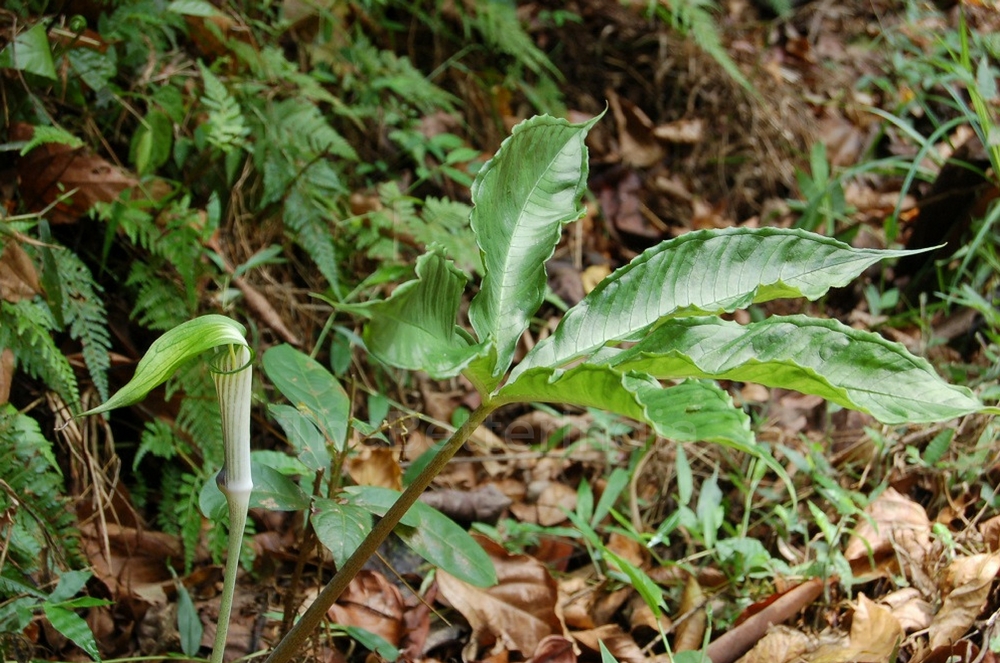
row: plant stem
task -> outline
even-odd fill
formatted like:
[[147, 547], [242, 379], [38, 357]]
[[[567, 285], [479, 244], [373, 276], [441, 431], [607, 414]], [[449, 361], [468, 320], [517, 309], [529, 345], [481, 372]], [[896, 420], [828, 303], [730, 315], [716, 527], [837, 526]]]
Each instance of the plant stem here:
[[246, 491], [245, 496], [234, 495], [230, 493], [227, 497], [229, 509], [229, 535], [226, 564], [224, 574], [224, 583], [220, 602], [216, 634], [212, 652], [211, 663], [223, 663], [223, 657], [225, 650], [237, 575], [239, 568], [241, 546], [247, 518], [250, 491]]
[[453, 435], [431, 461], [376, 524], [357, 549], [338, 571], [295, 625], [282, 639], [267, 658], [265, 663], [286, 663], [301, 647], [310, 633], [320, 624], [329, 609], [422, 493], [469, 437], [496, 408], [499, 404], [488, 401], [483, 403], [471, 413], [468, 419]]

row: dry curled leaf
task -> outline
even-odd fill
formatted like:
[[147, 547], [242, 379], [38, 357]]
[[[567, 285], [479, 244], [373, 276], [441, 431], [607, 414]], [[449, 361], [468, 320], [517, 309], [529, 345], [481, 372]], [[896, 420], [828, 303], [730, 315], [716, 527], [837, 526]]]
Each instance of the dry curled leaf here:
[[474, 587], [439, 569], [437, 578], [441, 596], [465, 617], [474, 631], [462, 655], [467, 661], [479, 660], [479, 652], [484, 649], [519, 651], [523, 657], [531, 657], [544, 637], [561, 632], [561, 626], [555, 612], [557, 597], [557, 584], [544, 566], [527, 555], [509, 555], [502, 547], [490, 540], [478, 536], [477, 540], [493, 560], [499, 582], [494, 586], [486, 588]]
[[604, 644], [619, 663], [647, 663], [647, 658], [642, 650], [631, 636], [623, 631], [617, 624], [609, 624], [585, 631], [575, 632], [572, 635], [581, 645], [594, 652], [600, 652], [600, 644]]
[[874, 603], [863, 594], [859, 594], [851, 625], [849, 640], [847, 644], [826, 645], [819, 648], [806, 659], [812, 663], [881, 663], [888, 660], [904, 638], [903, 630], [899, 622], [888, 608]]
[[995, 578], [1000, 568], [1000, 553], [985, 553], [957, 559], [950, 565], [945, 576], [945, 587], [946, 595], [942, 606], [929, 626], [930, 644], [932, 649], [954, 643], [966, 633], [984, 608]]
[[30, 258], [17, 242], [8, 242], [0, 255], [0, 299], [10, 302], [15, 302], [25, 299], [30, 299], [41, 292], [40, 280], [36, 269]]
[[890, 487], [864, 509], [868, 517], [860, 521], [844, 552], [844, 556], [849, 560], [866, 560], [870, 554], [877, 560], [882, 553], [896, 553], [892, 557], [902, 556], [919, 568], [930, 547], [930, 534], [931, 524], [925, 510], [913, 500]]
[[362, 570], [352, 581], [339, 600], [328, 611], [328, 615], [337, 624], [356, 626], [377, 634], [395, 646], [399, 645], [404, 634], [404, 611], [403, 601], [400, 591], [381, 574], [370, 570]]

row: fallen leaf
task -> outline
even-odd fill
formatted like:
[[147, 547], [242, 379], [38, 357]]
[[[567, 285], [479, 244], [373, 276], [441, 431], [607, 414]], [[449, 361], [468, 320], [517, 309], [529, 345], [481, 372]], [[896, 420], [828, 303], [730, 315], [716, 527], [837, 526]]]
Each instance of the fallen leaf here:
[[571, 634], [581, 645], [594, 652], [600, 652], [600, 644], [604, 644], [619, 663], [647, 663], [647, 658], [632, 636], [625, 632], [616, 624], [608, 624], [603, 626], [585, 631], [575, 632]]
[[359, 453], [348, 458], [345, 464], [348, 473], [357, 485], [385, 487], [395, 490], [401, 490], [402, 482], [402, 474], [398, 460], [398, 449], [387, 447], [371, 447], [362, 445]]
[[889, 609], [873, 602], [863, 594], [859, 594], [852, 621], [848, 644], [823, 645], [806, 658], [811, 663], [882, 663], [890, 659], [893, 653], [904, 638], [903, 628]]
[[517, 651], [526, 658], [533, 654], [542, 640], [547, 636], [562, 632], [555, 610], [558, 592], [555, 581], [543, 565], [527, 555], [510, 555], [500, 546], [487, 538], [477, 537], [478, 542], [490, 556], [495, 566], [498, 582], [495, 586], [484, 588], [474, 587], [439, 569], [437, 578], [441, 596], [466, 618], [473, 631], [463, 655], [466, 661], [479, 660], [479, 651], [501, 646], [506, 650]]
[[882, 598], [881, 602], [888, 606], [906, 633], [927, 629], [931, 624], [933, 617], [933, 607], [921, 594], [915, 587], [906, 587], [890, 593]]
[[898, 553], [891, 556], [896, 559], [899, 552], [916, 567], [920, 567], [930, 547], [930, 534], [931, 524], [925, 510], [913, 500], [890, 487], [866, 507], [865, 513], [869, 516], [860, 520], [844, 551], [844, 556], [850, 561], [862, 561], [868, 559], [869, 553], [877, 559], [881, 553]]
[[767, 633], [749, 652], [739, 659], [737, 663], [789, 663], [800, 660], [803, 655], [815, 649], [819, 645], [814, 638], [794, 629], [780, 625], [771, 628]]
[[682, 594], [675, 631], [675, 651], [692, 651], [701, 649], [703, 642], [707, 624], [707, 615], [704, 608], [705, 600], [705, 595], [695, 576], [689, 575]]
[[696, 144], [702, 142], [704, 135], [704, 124], [701, 119], [693, 119], [685, 120], [684, 119], [659, 125], [652, 129], [652, 134], [658, 139], [667, 143], [684, 144]]
[[404, 606], [400, 591], [381, 574], [370, 570], [362, 570], [351, 582], [337, 603], [331, 606], [327, 614], [336, 624], [356, 626], [377, 634], [395, 646], [399, 645], [404, 634]]
[[[18, 166], [21, 192], [27, 208], [33, 211], [40, 211], [61, 198], [67, 192], [74, 192], [59, 202], [47, 215], [53, 223], [72, 223], [85, 214], [98, 202], [111, 202], [117, 199], [122, 192], [138, 185], [138, 180], [134, 175], [83, 149], [76, 149], [60, 143], [46, 143], [35, 148], [20, 159]], [[12, 139], [27, 140], [34, 134], [34, 127], [22, 124], [17, 126], [16, 139], [12, 128]]]
[[618, 129], [619, 151], [625, 165], [638, 168], [648, 168], [663, 159], [665, 152], [653, 133], [653, 123], [643, 111], [627, 99], [621, 97], [609, 89], [607, 96]]
[[8, 242], [0, 255], [0, 299], [13, 303], [25, 299], [30, 299], [42, 291], [37, 271], [30, 257], [17, 242]]
[[945, 590], [947, 594], [940, 609], [929, 626], [929, 640], [932, 649], [955, 643], [967, 632], [984, 608], [995, 578], [1000, 568], [1000, 553], [982, 553], [954, 560], [945, 574]]
[[528, 663], [576, 663], [577, 657], [574, 648], [573, 642], [561, 635], [551, 635], [544, 638], [539, 644]]

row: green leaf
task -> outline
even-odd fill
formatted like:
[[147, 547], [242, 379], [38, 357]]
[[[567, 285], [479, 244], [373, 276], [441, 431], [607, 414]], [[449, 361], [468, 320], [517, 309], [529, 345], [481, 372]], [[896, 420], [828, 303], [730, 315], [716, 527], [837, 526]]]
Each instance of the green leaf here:
[[619, 569], [658, 619], [666, 607], [662, 589], [641, 569], [606, 548], [602, 547], [602, 554]]
[[663, 325], [635, 346], [612, 357], [608, 362], [619, 370], [643, 370], [659, 378], [697, 377], [752, 382], [814, 394], [846, 407], [867, 412], [884, 423], [895, 424], [940, 421], [994, 408], [985, 408], [967, 388], [946, 384], [926, 360], [913, 356], [903, 346], [866, 331], [852, 329], [834, 320], [815, 319], [804, 316], [772, 317], [746, 326], [716, 318], [690, 318], [673, 320]]
[[325, 368], [312, 358], [289, 345], [283, 344], [270, 349], [263, 355], [263, 366], [268, 376], [279, 390], [296, 408], [309, 416], [325, 436], [339, 448], [344, 446], [350, 412], [350, 400], [337, 379]]
[[145, 175], [154, 171], [168, 161], [171, 155], [173, 139], [173, 125], [168, 115], [158, 110], [151, 110], [144, 119], [133, 138], [130, 157], [140, 175]]
[[273, 404], [268, 406], [268, 410], [285, 432], [289, 444], [295, 448], [299, 455], [299, 460], [308, 468], [313, 471], [323, 471], [329, 468], [332, 459], [326, 445], [326, 440], [312, 420], [299, 410], [291, 406], [282, 404]]
[[46, 600], [53, 604], [61, 603], [70, 599], [74, 596], [82, 589], [93, 574], [91, 572], [83, 570], [67, 571], [60, 577], [56, 587]]
[[195, 657], [199, 650], [203, 632], [203, 627], [200, 617], [189, 592], [182, 582], [177, 582], [176, 586], [178, 594], [177, 607], [177, 624], [183, 653], [190, 657]]
[[756, 448], [747, 415], [734, 408], [730, 397], [715, 385], [698, 381], [687, 381], [671, 387], [663, 387], [654, 379], [641, 373], [626, 373], [607, 366], [582, 364], [569, 369], [535, 368], [522, 373], [516, 381], [508, 383], [498, 393], [496, 398], [501, 402], [550, 402], [605, 409], [652, 425], [658, 434], [675, 440], [690, 441], [706, 440], [720, 443], [756, 454]]
[[611, 341], [636, 340], [665, 319], [735, 311], [753, 303], [788, 297], [805, 297], [812, 300], [822, 296], [829, 288], [846, 285], [864, 269], [882, 259], [904, 255], [909, 252], [853, 248], [841, 242], [802, 230], [733, 228], [692, 232], [651, 248], [603, 280], [590, 294], [568, 311], [552, 336], [539, 342], [512, 373], [512, 380], [523, 371], [536, 366], [558, 367], [578, 357], [592, 353]]
[[93, 659], [97, 662], [101, 660], [94, 636], [86, 621], [74, 612], [57, 604], [45, 603], [43, 607], [43, 611], [51, 624], [57, 631], [77, 645]]
[[40, 22], [29, 29], [21, 33], [0, 52], [0, 68], [9, 68], [26, 72], [50, 79], [56, 79], [57, 75], [54, 65], [47, 35], [45, 22]]
[[474, 207], [470, 219], [483, 257], [484, 275], [480, 291], [472, 301], [469, 312], [470, 321], [480, 341], [490, 340], [496, 347], [497, 357], [491, 373], [496, 378], [504, 373], [511, 363], [517, 341], [528, 325], [530, 317], [542, 303], [546, 284], [545, 261], [550, 258], [560, 237], [562, 225], [580, 218], [585, 212], [579, 201], [586, 187], [588, 163], [585, 135], [600, 117], [579, 125], [546, 116], [539, 116], [518, 124], [493, 158], [478, 173], [471, 190]]
[[318, 540], [331, 552], [338, 569], [342, 566], [372, 529], [371, 513], [359, 505], [328, 499], [316, 499], [314, 505], [314, 512], [310, 519]]
[[[276, 470], [251, 461], [251, 474], [253, 485], [249, 504], [250, 508], [261, 508], [277, 511], [296, 511], [306, 508], [310, 505], [310, 498], [296, 483]], [[213, 477], [204, 484], [199, 495], [199, 507], [205, 517], [213, 521], [217, 522], [228, 513], [226, 500]]]
[[184, 363], [210, 349], [225, 345], [247, 345], [245, 338], [246, 329], [240, 324], [222, 315], [205, 315], [181, 324], [165, 333], [153, 342], [139, 363], [132, 379], [105, 403], [79, 415], [86, 416], [133, 404], [141, 400], [152, 390], [164, 382]]
[[370, 353], [389, 365], [410, 370], [423, 370], [436, 379], [444, 379], [456, 376], [480, 351], [480, 347], [471, 345], [457, 330], [456, 321], [467, 276], [450, 261], [433, 251], [419, 257], [416, 266], [417, 279], [399, 285], [388, 299], [365, 305], [344, 307], [370, 318], [363, 337]]
[[369, 650], [376, 653], [380, 657], [390, 662], [396, 661], [400, 656], [400, 651], [389, 642], [377, 634], [360, 627], [351, 625], [334, 624], [330, 627], [334, 630], [340, 630], [351, 637], [364, 647]]
[[[477, 587], [487, 587], [497, 583], [496, 573], [491, 559], [478, 543], [463, 529], [446, 516], [428, 505], [417, 501], [404, 516], [395, 530], [397, 535], [415, 552], [429, 562], [456, 577]], [[401, 493], [390, 489], [368, 486], [354, 486], [344, 490], [351, 496], [351, 502], [379, 516], [384, 515]]]

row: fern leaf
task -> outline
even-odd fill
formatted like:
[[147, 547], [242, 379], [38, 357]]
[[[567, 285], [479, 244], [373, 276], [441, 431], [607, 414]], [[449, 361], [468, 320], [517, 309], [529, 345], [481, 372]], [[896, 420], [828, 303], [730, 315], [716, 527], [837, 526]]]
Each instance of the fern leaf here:
[[91, 272], [75, 253], [64, 249], [56, 262], [64, 294], [62, 301], [64, 318], [68, 324], [70, 337], [81, 342], [84, 361], [102, 401], [107, 400], [109, 391], [107, 373], [110, 367], [110, 355], [111, 341], [107, 326], [106, 311], [101, 297], [102, 289], [93, 279]]
[[52, 338], [52, 333], [58, 327], [45, 301], [37, 297], [32, 300], [23, 300], [13, 303], [0, 300], [0, 347], [11, 348], [16, 362], [28, 375], [41, 380], [75, 410], [79, 410], [79, 394], [75, 375], [71, 366]]
[[23, 156], [35, 148], [41, 145], [54, 143], [68, 146], [75, 149], [83, 146], [84, 144], [82, 140], [58, 126], [51, 126], [41, 125], [34, 127], [32, 136], [21, 149], [20, 156]]

